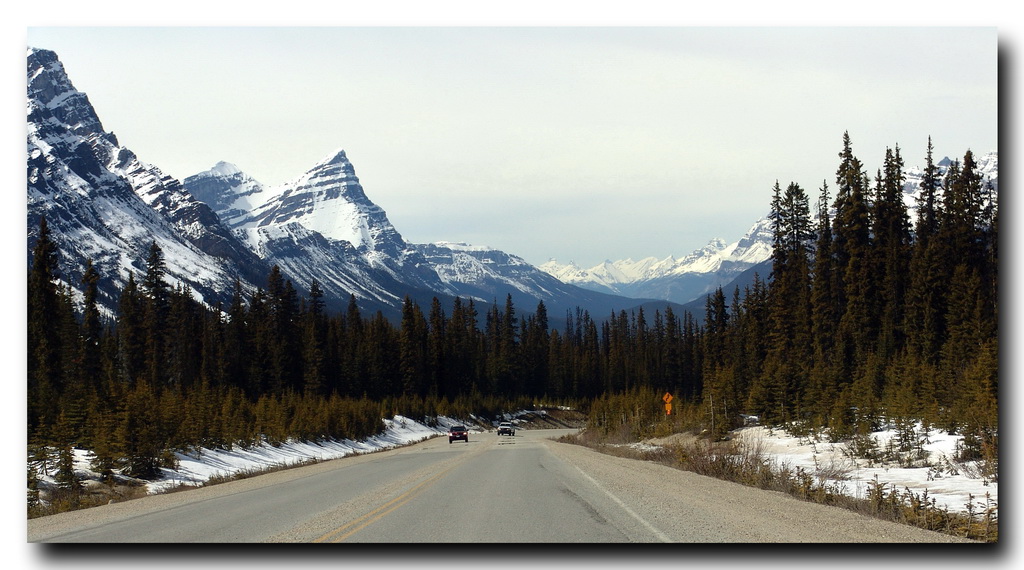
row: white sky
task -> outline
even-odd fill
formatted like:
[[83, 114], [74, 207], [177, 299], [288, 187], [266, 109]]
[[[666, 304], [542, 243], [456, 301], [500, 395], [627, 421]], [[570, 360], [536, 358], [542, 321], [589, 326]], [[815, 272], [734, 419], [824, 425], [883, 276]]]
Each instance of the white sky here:
[[226, 160], [271, 186], [296, 178], [336, 148], [345, 148], [370, 199], [385, 209], [398, 230], [411, 242], [462, 241], [504, 249], [538, 265], [551, 257], [590, 266], [606, 259], [687, 254], [715, 237], [737, 240], [767, 209], [774, 181], [797, 181], [815, 196], [823, 180], [833, 181], [844, 131], [849, 130], [857, 154], [873, 174], [889, 146], [900, 145], [908, 165], [922, 162], [929, 134], [939, 155], [997, 150], [997, 28], [678, 27], [669, 27], [285, 27], [28, 27], [28, 45], [56, 51], [76, 87], [89, 96], [106, 128], [144, 160], [181, 179]]

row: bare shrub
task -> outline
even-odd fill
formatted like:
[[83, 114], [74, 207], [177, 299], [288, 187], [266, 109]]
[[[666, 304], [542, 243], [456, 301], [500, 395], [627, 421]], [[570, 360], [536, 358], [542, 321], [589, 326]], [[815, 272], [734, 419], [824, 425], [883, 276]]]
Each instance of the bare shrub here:
[[830, 456], [823, 462], [819, 462], [817, 456], [814, 457], [815, 467], [814, 474], [818, 481], [823, 484], [828, 481], [845, 481], [850, 479], [850, 475], [857, 467], [854, 461], [848, 457], [842, 457]]

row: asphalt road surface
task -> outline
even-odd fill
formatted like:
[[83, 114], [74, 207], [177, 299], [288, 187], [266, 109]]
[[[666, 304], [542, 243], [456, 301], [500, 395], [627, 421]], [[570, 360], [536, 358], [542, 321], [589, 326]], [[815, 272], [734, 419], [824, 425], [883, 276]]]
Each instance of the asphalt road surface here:
[[450, 443], [445, 436], [391, 451], [341, 459], [213, 486], [28, 520], [28, 541], [112, 543], [143, 542], [305, 542], [328, 543], [377, 542], [398, 543], [517, 542], [589, 543], [638, 542], [957, 542], [953, 537], [861, 516], [845, 510], [808, 503], [777, 493], [754, 489], [654, 464], [607, 456], [582, 447], [556, 442], [551, 439], [572, 430], [520, 430], [513, 436], [471, 432], [469, 441]]

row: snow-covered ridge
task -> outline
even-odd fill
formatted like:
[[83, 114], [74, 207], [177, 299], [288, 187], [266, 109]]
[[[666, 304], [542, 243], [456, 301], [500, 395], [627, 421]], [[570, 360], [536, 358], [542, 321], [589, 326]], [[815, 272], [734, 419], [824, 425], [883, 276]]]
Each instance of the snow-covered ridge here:
[[228, 177], [241, 174], [241, 170], [233, 164], [223, 161], [219, 161], [214, 167], [210, 169], [210, 171], [224, 177]]
[[[248, 176], [233, 164], [220, 162], [211, 169], [186, 178], [185, 185], [194, 194], [211, 205], [232, 228], [249, 230], [296, 223], [327, 238], [347, 242], [357, 249], [367, 252], [384, 250], [395, 253], [406, 248], [406, 244], [386, 216], [385, 212], [367, 197], [344, 150], [339, 149], [330, 153], [309, 170], [293, 180], [278, 186], [266, 187]], [[257, 243], [249, 243], [253, 250], [261, 246]], [[250, 236], [257, 236], [258, 232], [246, 232]]]
[[[706, 279], [709, 288], [771, 258], [772, 236], [770, 220], [767, 215], [758, 220], [742, 238], [730, 244], [719, 238], [711, 239], [707, 245], [681, 258], [670, 256], [663, 259], [649, 257], [638, 260], [626, 259], [615, 261], [608, 260], [589, 268], [583, 268], [571, 261], [565, 265], [552, 258], [538, 268], [565, 282], [596, 290], [634, 296], [666, 297], [672, 279]], [[916, 216], [917, 198], [923, 173], [922, 166], [905, 168], [904, 199], [911, 224]], [[983, 155], [976, 155], [977, 171], [998, 193], [998, 151], [991, 151]], [[948, 157], [936, 162], [940, 178], [945, 175], [951, 162]], [[702, 294], [708, 291], [689, 288], [686, 294]], [[690, 299], [668, 297], [674, 301], [685, 302]]]
[[564, 282], [585, 286], [599, 286], [614, 292], [626, 294], [628, 286], [678, 276], [711, 274], [725, 270], [730, 273], [736, 274], [770, 258], [771, 250], [771, 235], [767, 217], [757, 221], [741, 239], [729, 244], [719, 238], [712, 239], [703, 247], [681, 258], [670, 256], [663, 259], [648, 257], [635, 261], [629, 258], [616, 261], [609, 260], [590, 268], [582, 268], [574, 263], [562, 264], [553, 258], [538, 267]]
[[439, 247], [446, 248], [455, 251], [473, 251], [477, 252], [496, 251], [495, 249], [485, 245], [474, 245], [463, 242], [437, 241], [432, 244]]
[[[983, 155], [975, 155], [976, 169], [984, 181], [991, 182], [994, 188], [998, 191], [998, 151], [992, 150]], [[920, 189], [920, 183], [924, 173], [924, 168], [920, 166], [914, 166], [903, 169], [906, 178], [903, 189], [909, 207], [915, 206], [914, 201], [908, 199], [915, 197]], [[935, 163], [940, 177], [945, 176], [952, 161], [947, 156]]]
[[188, 284], [195, 298], [206, 301], [229, 289], [235, 276], [248, 277], [247, 267], [258, 269], [259, 261], [236, 242], [211, 209], [184, 190], [179, 182], [139, 159], [131, 150], [119, 144], [114, 134], [105, 131], [86, 95], [76, 90], [54, 52], [30, 48], [27, 60], [28, 93], [27, 102], [28, 209], [27, 228], [30, 245], [38, 230], [39, 218], [46, 216], [52, 238], [58, 246], [59, 273], [73, 292], [79, 289], [85, 260], [90, 259], [103, 278], [100, 283], [100, 301], [111, 308], [112, 300], [130, 273], [138, 273], [152, 243], [156, 242], [163, 251], [169, 284]]

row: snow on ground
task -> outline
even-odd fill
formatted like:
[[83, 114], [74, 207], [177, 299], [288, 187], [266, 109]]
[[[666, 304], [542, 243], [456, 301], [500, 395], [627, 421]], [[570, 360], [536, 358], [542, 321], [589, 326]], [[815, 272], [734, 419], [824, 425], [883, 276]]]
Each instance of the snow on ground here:
[[[889, 491], [894, 486], [901, 494], [907, 488], [918, 495], [927, 490], [929, 498], [935, 498], [937, 506], [959, 512], [966, 511], [966, 504], [984, 505], [987, 493], [993, 502], [998, 502], [998, 483], [970, 477], [961, 470], [954, 474], [948, 468], [960, 437], [932, 430], [923, 448], [928, 452], [928, 467], [903, 468], [895, 464], [885, 465], [851, 457], [844, 443], [815, 442], [811, 438], [794, 436], [782, 430], [758, 425], [737, 430], [734, 435], [748, 444], [759, 446], [776, 464], [802, 468], [842, 487], [848, 495], [863, 498], [876, 478]], [[148, 493], [159, 493], [181, 485], [201, 485], [213, 478], [318, 460], [328, 460], [389, 449], [425, 440], [446, 433], [450, 426], [467, 422], [438, 416], [436, 427], [431, 427], [401, 416], [384, 420], [385, 431], [364, 441], [330, 440], [315, 443], [292, 441], [277, 446], [265, 445], [227, 450], [202, 449], [197, 453], [177, 453], [178, 470], [163, 469], [163, 478], [147, 484]], [[92, 452], [76, 449], [76, 471], [81, 479], [98, 478], [89, 465]], [[873, 433], [881, 449], [897, 434], [892, 430]], [[524, 411], [513, 414], [503, 414], [492, 422], [517, 421], [520, 416], [537, 412]], [[52, 473], [39, 475], [43, 481], [53, 482]], [[842, 475], [839, 479], [824, 476], [829, 473]], [[470, 422], [470, 432], [481, 433]], [[479, 417], [472, 420], [483, 422]]]
[[448, 425], [432, 428], [400, 416], [385, 421], [385, 431], [364, 441], [330, 440], [319, 442], [290, 441], [279, 446], [263, 445], [247, 449], [237, 448], [230, 450], [202, 450], [197, 454], [176, 453], [179, 463], [178, 470], [162, 469], [164, 476], [161, 480], [147, 484], [150, 493], [158, 493], [182, 484], [199, 485], [214, 477], [220, 477], [277, 466], [298, 464], [312, 460], [328, 460], [389, 449], [425, 440], [445, 432]]
[[[884, 464], [850, 456], [846, 443], [817, 442], [805, 437], [795, 437], [784, 431], [763, 426], [755, 426], [738, 430], [737, 437], [750, 444], [763, 446], [764, 452], [780, 465], [786, 464], [792, 468], [801, 467], [813, 474], [844, 473], [843, 479], [824, 477], [827, 482], [842, 485], [847, 495], [863, 499], [876, 479], [889, 493], [893, 486], [902, 494], [906, 489], [921, 495], [926, 489], [929, 499], [934, 498], [938, 507], [945, 507], [952, 512], [965, 512], [968, 503], [985, 505], [987, 493], [993, 502], [998, 503], [998, 483], [970, 477], [960, 469], [953, 474], [949, 468], [958, 442], [963, 438], [938, 431], [931, 431], [923, 447], [928, 453], [927, 463], [932, 467], [901, 467], [897, 464]], [[889, 441], [896, 437], [894, 429], [872, 433], [880, 449], [884, 449]]]
[[[289, 441], [276, 447], [268, 444], [247, 448], [235, 447], [231, 450], [201, 448], [198, 452], [175, 454], [179, 462], [178, 470], [162, 468], [163, 477], [146, 485], [149, 494], [160, 493], [181, 485], [199, 486], [216, 477], [229, 477], [235, 474], [251, 473], [274, 467], [294, 465], [316, 460], [330, 460], [358, 454], [370, 453], [418, 442], [446, 433], [449, 426], [462, 422], [444, 417], [437, 417], [437, 427], [431, 427], [401, 416], [384, 420], [385, 428], [382, 433], [362, 441], [340, 440], [329, 440], [318, 442]], [[93, 455], [89, 450], [75, 449], [75, 471], [81, 480], [98, 479], [98, 474], [93, 471], [90, 464]], [[47, 473], [40, 473], [40, 480], [50, 483], [54, 482], [55, 467]], [[470, 433], [480, 433], [480, 429], [470, 428]]]

